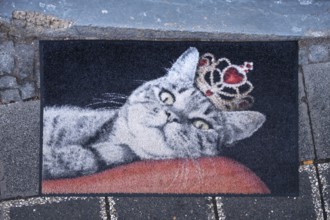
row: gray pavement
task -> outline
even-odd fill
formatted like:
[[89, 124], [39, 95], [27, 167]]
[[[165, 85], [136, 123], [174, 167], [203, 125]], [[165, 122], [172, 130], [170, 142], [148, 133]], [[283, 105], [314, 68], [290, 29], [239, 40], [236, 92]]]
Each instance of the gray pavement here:
[[328, 220], [330, 217], [330, 178], [330, 164], [328, 163], [321, 163], [323, 164], [318, 164], [318, 168], [320, 175], [320, 183], [322, 188], [324, 199], [324, 209]]
[[305, 77], [306, 89], [307, 97], [309, 105], [311, 121], [311, 128], [313, 132], [315, 143], [316, 152], [319, 159], [324, 159], [330, 157], [330, 138], [329, 140], [330, 130], [330, 91], [329, 87], [330, 83], [330, 62], [324, 63], [305, 65], [303, 67], [303, 72]]
[[252, 219], [257, 220], [272, 219], [276, 220], [289, 219], [298, 219], [302, 220], [317, 219], [323, 219], [323, 211], [321, 205], [321, 199], [318, 186], [316, 170], [313, 165], [300, 166], [300, 182], [299, 180], [300, 188], [300, 193], [298, 197], [278, 197], [264, 198], [260, 197], [236, 198], [227, 198], [225, 197], [221, 199], [223, 215], [228, 219]]
[[114, 206], [116, 209], [116, 214], [119, 219], [133, 219], [137, 220], [154, 219], [164, 220], [171, 219], [187, 219], [191, 220], [210, 219], [214, 218], [214, 208], [211, 199], [207, 198], [199, 197], [184, 197], [181, 196], [177, 197], [131, 197], [113, 198], [114, 202]]
[[[330, 2], [326, 1], [308, 0], [295, 0], [287, 1], [279, 0], [273, 1], [249, 0], [220, 0], [216, 1], [208, 0], [179, 0], [175, 1], [159, 0], [151, 0], [131, 1], [127, 0], [115, 1], [100, 0], [92, 4], [87, 0], [76, 1], [72, 0], [60, 1], [45, 0], [43, 1], [3, 1], [0, 7], [0, 13], [4, 18], [8, 19], [12, 16], [12, 11], [17, 10], [33, 11], [53, 15], [61, 19], [69, 21], [78, 26], [87, 26], [91, 25], [101, 27], [132, 28], [171, 31], [175, 30], [192, 32], [229, 33], [288, 36], [310, 36], [314, 37], [329, 36], [330, 18], [328, 15], [330, 6]], [[42, 25], [46, 22], [38, 22]]]
[[1, 157], [0, 169], [4, 174], [0, 180], [0, 199], [37, 195], [39, 188], [39, 169], [40, 133], [40, 101], [33, 101], [31, 102], [27, 102], [0, 106], [0, 159]]
[[91, 220], [89, 219], [101, 220], [106, 219], [106, 212], [104, 204], [104, 198], [82, 197], [42, 197], [38, 198], [23, 199], [17, 200], [4, 202], [0, 204], [0, 208], [2, 215], [3, 220], [14, 220], [31, 219], [35, 220], [56, 219], [69, 220], [74, 219]]
[[300, 161], [309, 160], [313, 160], [315, 157], [315, 155], [313, 147], [313, 141], [311, 128], [310, 124], [309, 111], [308, 107], [307, 98], [304, 88], [304, 79], [303, 75], [301, 71], [299, 71], [298, 81], [299, 85], [299, 93], [298, 97], [299, 109], [299, 155]]
[[[45, 197], [3, 201], [0, 205], [0, 211], [4, 220], [15, 219], [124, 219], [211, 219], [280, 219], [323, 219], [323, 213], [317, 178], [316, 170], [314, 165], [305, 165], [300, 167], [300, 197], [218, 197], [215, 199], [208, 197], [113, 197], [106, 198], [102, 197]], [[328, 187], [329, 175], [328, 167], [321, 167], [322, 182], [324, 186]], [[328, 207], [329, 198], [326, 192], [326, 207]]]

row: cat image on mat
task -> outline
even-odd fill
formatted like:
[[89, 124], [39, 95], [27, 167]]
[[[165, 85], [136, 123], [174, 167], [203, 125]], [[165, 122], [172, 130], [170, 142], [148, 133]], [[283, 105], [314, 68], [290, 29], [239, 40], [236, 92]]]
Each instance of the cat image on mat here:
[[[204, 54], [201, 58], [196, 48], [188, 48], [175, 62], [163, 77], [146, 82], [131, 93], [124, 105], [117, 109], [95, 109], [67, 106], [45, 107], [43, 122], [43, 167], [42, 171], [43, 179], [52, 179], [74, 177], [92, 174], [110, 168], [140, 160], [162, 160], [166, 159], [211, 157], [221, 155], [223, 148], [231, 146], [236, 142], [250, 137], [262, 126], [266, 119], [262, 113], [246, 110], [253, 102], [253, 98], [249, 94], [253, 88], [246, 75], [253, 68], [252, 63], [246, 62], [240, 66], [234, 65], [226, 58], [216, 60], [212, 54]], [[216, 66], [222, 61], [228, 66], [221, 70]]]

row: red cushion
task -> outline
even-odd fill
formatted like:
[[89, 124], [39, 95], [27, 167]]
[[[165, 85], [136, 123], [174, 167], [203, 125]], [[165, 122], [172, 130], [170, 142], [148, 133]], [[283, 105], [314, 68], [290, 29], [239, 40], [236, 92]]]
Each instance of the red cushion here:
[[268, 188], [251, 170], [239, 163], [231, 159], [223, 157], [214, 157], [212, 158], [203, 158], [196, 160], [186, 160], [182, 159], [155, 161], [141, 161], [121, 166], [92, 175], [69, 179], [64, 179], [43, 181], [42, 186], [42, 192], [46, 194], [105, 193], [177, 193], [198, 194], [203, 193], [218, 194], [222, 193], [241, 194], [266, 194], [271, 192]]

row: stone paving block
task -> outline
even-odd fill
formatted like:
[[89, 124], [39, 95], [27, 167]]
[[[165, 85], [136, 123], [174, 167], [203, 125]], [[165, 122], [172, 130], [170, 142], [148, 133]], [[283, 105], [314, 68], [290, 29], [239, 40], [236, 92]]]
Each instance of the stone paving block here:
[[3, 202], [0, 206], [2, 209], [2, 216], [4, 220], [20, 220], [24, 219], [33, 220], [38, 220], [53, 219], [70, 220], [74, 219], [89, 220], [93, 219], [98, 220], [104, 219], [102, 210], [104, 209], [101, 205], [100, 198], [86, 197], [50, 197], [46, 198], [33, 198], [25, 200], [16, 200], [5, 202]]
[[308, 53], [307, 49], [300, 46], [299, 47], [299, 62], [298, 60], [299, 65], [303, 65], [308, 64]]
[[307, 220], [314, 219], [323, 219], [323, 216], [319, 191], [316, 174], [316, 170], [314, 165], [306, 165], [300, 167], [299, 171], [300, 173], [300, 193], [299, 197], [248, 197], [244, 198], [240, 197], [235, 198], [225, 197], [221, 198], [217, 197], [218, 211], [218, 216], [228, 219], [246, 219], [261, 220], [270, 219], [274, 220], [293, 219]]
[[299, 102], [298, 100], [299, 106], [299, 157], [300, 161], [308, 160], [312, 160], [315, 158], [313, 146], [312, 136], [309, 117], [308, 114], [307, 100], [303, 84], [302, 74], [303, 73], [299, 72]]
[[39, 46], [39, 42], [40, 41], [36, 40], [32, 42], [32, 44], [34, 47], [35, 52], [34, 63], [34, 79], [36, 83], [37, 88], [40, 89], [40, 61], [39, 56], [40, 58]]
[[319, 44], [321, 45], [313, 45], [309, 48], [310, 52], [308, 57], [310, 62], [316, 63], [320, 62], [324, 62], [329, 61], [330, 51], [329, 45], [325, 45]]
[[30, 76], [31, 77], [33, 77], [33, 73], [34, 63], [33, 64], [34, 58], [34, 49], [33, 45], [21, 44], [15, 46], [15, 50], [17, 59], [18, 67], [18, 74], [21, 79], [23, 79]]
[[7, 33], [3, 32], [0, 32], [0, 41], [6, 41], [7, 39]]
[[36, 96], [35, 87], [33, 83], [27, 82], [25, 84], [20, 87], [21, 95], [23, 100], [31, 98]]
[[39, 152], [40, 146], [39, 142], [40, 132], [40, 101], [32, 101], [30, 102], [19, 103], [0, 106], [0, 154], [2, 169], [4, 174], [2, 179], [0, 179], [0, 199], [21, 196], [29, 196], [38, 194], [39, 184]]
[[21, 100], [20, 93], [19, 95], [19, 90], [17, 89], [6, 89], [8, 90], [0, 91], [0, 100], [1, 104], [4, 104], [12, 102], [17, 102]]
[[325, 163], [321, 164], [318, 164], [319, 171], [322, 188], [322, 190], [324, 201], [325, 210], [328, 220], [330, 217], [330, 163]]
[[17, 88], [18, 84], [17, 86], [17, 81], [15, 77], [6, 75], [7, 76], [0, 77], [0, 89], [16, 88]]
[[5, 41], [7, 42], [0, 43], [0, 75], [8, 73], [11, 73], [14, 67], [14, 46], [12, 41]]
[[330, 98], [330, 91], [329, 87], [330, 83], [330, 62], [327, 63], [313, 64], [303, 66], [303, 71], [305, 79], [308, 100], [311, 114], [312, 126], [316, 149], [318, 158], [321, 159], [330, 157]]
[[36, 84], [38, 89], [40, 89], [41, 86], [40, 85], [41, 76], [40, 73], [40, 62], [39, 58], [37, 59], [36, 60], [35, 65], [34, 70], [35, 68], [35, 72], [34, 75], [35, 73], [35, 78]]
[[[175, 220], [184, 219], [194, 220], [207, 219], [214, 219], [213, 208], [211, 201], [207, 198], [201, 197], [127, 197], [117, 198], [117, 197], [113, 199], [113, 208], [110, 204], [110, 211], [113, 215], [117, 215], [118, 219], [127, 219], [142, 220], [149, 219], [166, 220], [171, 219]], [[116, 213], [112, 210], [115, 209]]]

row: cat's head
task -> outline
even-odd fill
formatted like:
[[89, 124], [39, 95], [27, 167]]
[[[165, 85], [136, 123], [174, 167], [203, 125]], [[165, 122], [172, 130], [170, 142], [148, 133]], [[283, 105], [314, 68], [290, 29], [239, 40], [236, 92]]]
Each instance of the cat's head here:
[[187, 157], [196, 158], [202, 156], [212, 156], [220, 153], [222, 147], [229, 145], [235, 142], [249, 137], [261, 127], [265, 120], [265, 116], [259, 112], [251, 111], [237, 111], [229, 112], [221, 111], [214, 106], [207, 97], [202, 94], [194, 85], [194, 81], [199, 54], [196, 48], [188, 48], [176, 61], [165, 76], [146, 83], [141, 86], [132, 93], [127, 102], [123, 107], [128, 129], [135, 138], [135, 143], [133, 149], [139, 156], [145, 159], [157, 159]]

